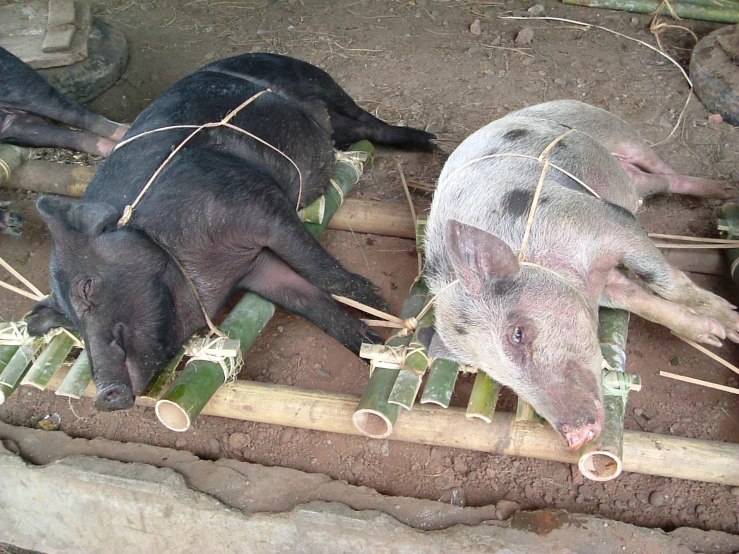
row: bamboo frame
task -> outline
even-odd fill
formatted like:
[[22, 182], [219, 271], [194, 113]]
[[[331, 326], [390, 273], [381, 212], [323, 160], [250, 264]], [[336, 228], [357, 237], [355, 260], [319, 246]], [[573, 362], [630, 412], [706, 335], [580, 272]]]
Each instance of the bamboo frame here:
[[428, 373], [427, 380], [420, 401], [421, 404], [427, 404], [432, 403], [444, 408], [449, 407], [454, 388], [459, 374], [459, 366], [457, 362], [441, 358], [435, 358], [432, 363]]
[[[490, 424], [465, 419], [463, 408], [440, 409], [432, 406], [418, 406], [404, 414], [403, 425], [398, 427], [390, 438], [396, 440], [417, 443], [570, 463], [577, 463], [579, 454], [569, 451], [561, 438], [551, 427], [524, 422], [515, 423], [513, 413], [496, 413]], [[351, 422], [359, 398], [355, 395], [308, 390], [301, 388], [238, 380], [227, 387], [220, 387], [201, 413], [205, 415], [352, 435], [363, 435]], [[623, 446], [623, 470], [631, 472], [739, 486], [739, 444], [668, 436], [625, 430]], [[62, 368], [48, 385], [48, 390], [55, 390], [66, 374], [67, 368]], [[138, 396], [137, 405], [152, 406], [152, 400]], [[90, 384], [84, 393], [87, 398], [95, 395], [94, 386]]]
[[501, 388], [501, 385], [495, 381], [486, 373], [478, 370], [465, 414], [465, 417], [469, 419], [479, 419], [488, 424], [492, 422], [494, 415]]
[[74, 346], [75, 339], [67, 333], [62, 333], [53, 337], [47, 346], [41, 352], [35, 360], [21, 381], [21, 385], [29, 385], [44, 391], [51, 378], [59, 369], [65, 359]]

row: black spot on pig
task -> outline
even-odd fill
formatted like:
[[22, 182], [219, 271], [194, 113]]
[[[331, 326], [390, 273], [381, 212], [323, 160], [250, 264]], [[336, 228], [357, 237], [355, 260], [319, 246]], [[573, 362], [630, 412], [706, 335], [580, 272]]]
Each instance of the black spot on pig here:
[[517, 218], [529, 213], [533, 199], [533, 191], [519, 188], [509, 192], [504, 196], [503, 201], [504, 212], [512, 216]]
[[512, 129], [504, 134], [502, 138], [509, 141], [515, 141], [525, 137], [529, 134], [529, 131], [525, 129]]
[[467, 328], [461, 325], [456, 325], [454, 326], [455, 332], [459, 335], [464, 335], [468, 334]]

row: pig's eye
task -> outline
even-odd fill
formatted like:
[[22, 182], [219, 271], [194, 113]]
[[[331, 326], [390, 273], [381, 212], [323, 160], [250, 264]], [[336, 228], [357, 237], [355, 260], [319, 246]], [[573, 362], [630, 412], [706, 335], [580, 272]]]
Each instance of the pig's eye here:
[[84, 299], [89, 301], [94, 291], [93, 282], [92, 278], [88, 278], [79, 280], [78, 287], [79, 296]]
[[523, 341], [524, 337], [524, 332], [522, 328], [517, 326], [513, 331], [511, 335], [511, 341], [516, 344], [520, 344]]

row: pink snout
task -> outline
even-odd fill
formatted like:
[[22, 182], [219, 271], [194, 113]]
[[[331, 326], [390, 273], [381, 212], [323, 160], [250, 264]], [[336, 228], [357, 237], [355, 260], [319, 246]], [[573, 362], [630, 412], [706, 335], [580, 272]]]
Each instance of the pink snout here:
[[593, 441], [598, 438], [602, 430], [605, 420], [605, 414], [603, 406], [600, 401], [594, 401], [596, 414], [594, 418], [588, 418], [580, 423], [574, 425], [570, 423], [564, 423], [560, 425], [558, 429], [567, 442], [570, 450], [573, 451], [577, 450], [587, 443]]

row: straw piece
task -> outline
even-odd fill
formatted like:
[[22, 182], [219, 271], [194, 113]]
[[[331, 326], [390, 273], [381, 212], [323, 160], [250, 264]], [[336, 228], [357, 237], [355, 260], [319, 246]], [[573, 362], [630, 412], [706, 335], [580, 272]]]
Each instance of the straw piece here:
[[692, 19], [725, 23], [739, 23], [739, 9], [725, 5], [720, 6], [716, 4], [712, 7], [676, 0], [670, 0], [670, 7], [665, 6], [665, 3], [659, 0], [562, 0], [566, 4], [620, 10], [635, 13], [644, 13], [662, 15], [671, 15], [671, 11], [680, 18]]
[[735, 388], [717, 384], [689, 377], [683, 376], [668, 372], [660, 371], [660, 376], [662, 376], [681, 381], [693, 384], [695, 384], [718, 390], [735, 394], [739, 394], [739, 388]]

